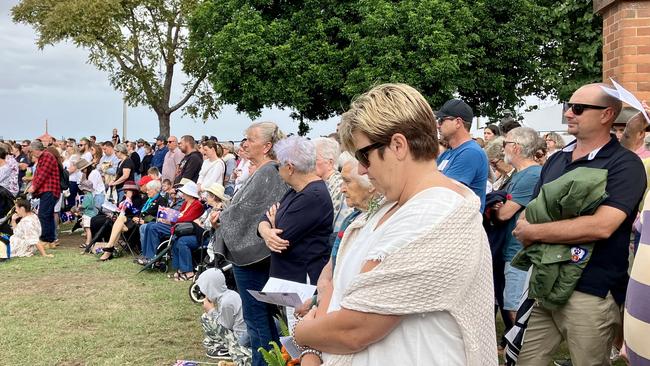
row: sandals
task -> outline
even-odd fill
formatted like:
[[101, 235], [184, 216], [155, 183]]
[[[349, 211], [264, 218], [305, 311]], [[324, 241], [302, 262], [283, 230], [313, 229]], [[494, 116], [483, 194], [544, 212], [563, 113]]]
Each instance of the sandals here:
[[146, 258], [138, 258], [136, 262], [138, 264], [144, 266], [148, 264], [149, 262], [150, 261]]
[[190, 275], [187, 275], [187, 273], [181, 273], [176, 279], [175, 277], [175, 281], [191, 281], [193, 280], [195, 276], [194, 274]]
[[100, 258], [101, 261], [105, 261], [110, 260], [114, 258], [114, 248], [110, 247], [105, 247], [107, 248], [103, 248], [103, 252], [104, 251], [101, 257]]
[[173, 279], [177, 280], [180, 276], [181, 275], [180, 271], [176, 271], [176, 272], [172, 274], [168, 274], [167, 276], [169, 279]]

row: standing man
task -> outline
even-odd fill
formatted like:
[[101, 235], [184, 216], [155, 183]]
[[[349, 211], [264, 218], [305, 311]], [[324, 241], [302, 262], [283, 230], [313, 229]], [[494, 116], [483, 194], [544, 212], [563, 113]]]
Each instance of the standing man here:
[[621, 111], [622, 103], [617, 99], [607, 94], [602, 88], [606, 84], [588, 84], [578, 89], [572, 96], [568, 104], [569, 108], [564, 114], [568, 122], [568, 133], [575, 136], [575, 140], [549, 158], [542, 170], [540, 180], [533, 194], [536, 198], [542, 185], [552, 181], [579, 167], [607, 169], [606, 199], [598, 206], [593, 214], [570, 219], [538, 224], [529, 224], [522, 214], [512, 234], [525, 246], [540, 244], [574, 245], [584, 243], [595, 243], [591, 255], [567, 303], [558, 310], [550, 311], [540, 306], [534, 306], [530, 316], [522, 349], [518, 357], [518, 366], [548, 365], [558, 345], [566, 338], [574, 365], [610, 365], [610, 353], [616, 332], [621, 323], [620, 306], [624, 301], [628, 279], [628, 259], [631, 228], [646, 185], [645, 172], [638, 156], [620, 145], [615, 135], [610, 135], [613, 122]]
[[[54, 155], [47, 151], [41, 142], [35, 141], [30, 144], [31, 152], [38, 160], [38, 167], [35, 172], [33, 177], [32, 184], [28, 190], [34, 197], [38, 197], [40, 200], [38, 212], [38, 216], [41, 227], [41, 233], [37, 247], [41, 253], [44, 253], [44, 248], [55, 246], [56, 234], [56, 229], [54, 208], [61, 194], [60, 177], [60, 164]], [[50, 253], [47, 257], [53, 257]]]
[[120, 137], [118, 133], [118, 129], [116, 128], [115, 127], [112, 131], [112, 138], [111, 140], [114, 146], [120, 143], [121, 143], [121, 141]]
[[445, 103], [436, 114], [439, 132], [442, 137], [449, 143], [449, 148], [437, 158], [438, 169], [446, 176], [460, 182], [472, 190], [481, 200], [481, 212], [484, 212], [488, 173], [488, 161], [485, 152], [472, 138], [470, 131], [473, 116], [473, 112], [470, 106], [460, 99], [451, 99]]
[[154, 148], [154, 154], [152, 158], [151, 165], [152, 167], [156, 167], [161, 172], [162, 172], [164, 161], [165, 156], [168, 151], [168, 147], [166, 146], [167, 140], [167, 136], [163, 135], [159, 135], [156, 139]]
[[29, 156], [29, 142], [23, 141], [20, 145], [20, 152], [16, 159], [18, 166], [19, 170], [18, 175], [18, 179], [19, 191], [23, 192], [24, 183], [23, 179], [26, 175], [27, 169], [30, 169], [31, 163]]
[[132, 142], [127, 142], [127, 150], [130, 158], [133, 163], [134, 175], [135, 180], [137, 183], [140, 179], [140, 173], [141, 159], [139, 155], [136, 150], [137, 148], [136, 143]]
[[180, 149], [184, 155], [180, 163], [179, 169], [174, 181], [174, 184], [178, 184], [184, 177], [195, 182], [198, 180], [199, 175], [203, 162], [203, 155], [196, 148], [196, 143], [194, 138], [190, 135], [186, 135], [181, 138]]
[[140, 138], [137, 141], [137, 147], [136, 151], [140, 158], [140, 162], [141, 161], [145, 158], [144, 157], [146, 154], [144, 146], [146, 141], [144, 139]]
[[178, 139], [174, 136], [170, 136], [167, 141], [167, 145], [168, 151], [165, 156], [162, 168], [161, 173], [162, 180], [168, 179], [174, 183], [179, 165], [185, 156], [178, 146]]
[[507, 223], [505, 229], [505, 242], [503, 246], [503, 255], [505, 286], [503, 296], [503, 309], [509, 312], [510, 319], [514, 322], [520, 299], [524, 291], [527, 273], [511, 266], [511, 261], [522, 248], [522, 244], [513, 236], [512, 232], [521, 213], [532, 199], [533, 192], [538, 182], [542, 168], [534, 159], [537, 147], [541, 139], [535, 130], [525, 127], [519, 127], [510, 131], [506, 136], [504, 142], [504, 162], [514, 167], [515, 172], [504, 188], [512, 198], [496, 206], [496, 219]]

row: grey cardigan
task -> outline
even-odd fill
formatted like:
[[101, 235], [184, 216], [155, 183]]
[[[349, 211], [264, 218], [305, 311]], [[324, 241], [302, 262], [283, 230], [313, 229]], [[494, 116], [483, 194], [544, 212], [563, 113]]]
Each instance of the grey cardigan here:
[[270, 256], [270, 252], [259, 235], [257, 230], [260, 220], [271, 205], [279, 201], [290, 187], [281, 178], [278, 171], [279, 164], [275, 162], [270, 162], [265, 164], [251, 176], [246, 181], [233, 197], [230, 204], [220, 215], [221, 226], [217, 229], [214, 251], [221, 254], [229, 261], [239, 266], [246, 266], [260, 261]]

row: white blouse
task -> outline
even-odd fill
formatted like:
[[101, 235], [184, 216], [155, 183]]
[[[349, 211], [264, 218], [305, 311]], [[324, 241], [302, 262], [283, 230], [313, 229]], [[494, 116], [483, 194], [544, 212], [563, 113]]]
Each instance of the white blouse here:
[[225, 170], [225, 165], [222, 159], [218, 158], [214, 161], [206, 160], [205, 159], [202, 165], [197, 182], [198, 185], [200, 185], [202, 190], [209, 188], [213, 183], [218, 183], [223, 185], [224, 174]]
[[[333, 280], [333, 291], [328, 312], [340, 310], [341, 301], [345, 292], [361, 269], [366, 261], [383, 259], [422, 235], [434, 225], [441, 222], [461, 204], [465, 198], [452, 190], [440, 187], [433, 187], [419, 193], [409, 200], [381, 225], [377, 227], [378, 221], [396, 204], [392, 202], [384, 204], [367, 222], [359, 231], [355, 239], [339, 252]], [[398, 326], [382, 340], [371, 345], [354, 355], [353, 366], [404, 364], [406, 354], [410, 365], [465, 365], [465, 352], [460, 328], [449, 312], [434, 312], [403, 316]]]

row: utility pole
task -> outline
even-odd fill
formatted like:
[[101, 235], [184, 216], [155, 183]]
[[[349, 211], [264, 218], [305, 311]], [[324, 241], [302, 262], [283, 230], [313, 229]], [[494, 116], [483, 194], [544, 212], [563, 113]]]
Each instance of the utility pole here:
[[123, 134], [122, 141], [127, 141], [127, 103], [125, 98], [123, 101]]

